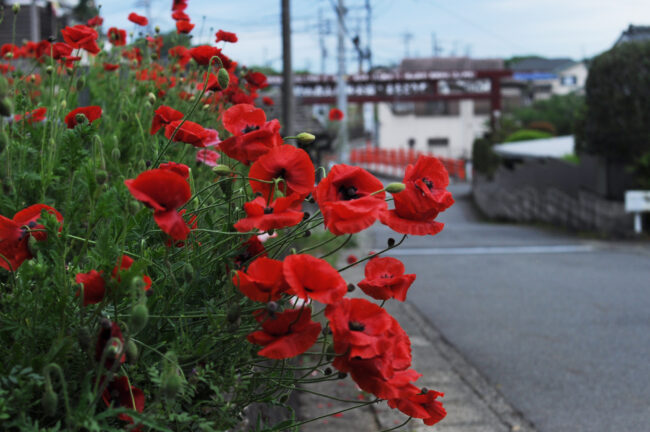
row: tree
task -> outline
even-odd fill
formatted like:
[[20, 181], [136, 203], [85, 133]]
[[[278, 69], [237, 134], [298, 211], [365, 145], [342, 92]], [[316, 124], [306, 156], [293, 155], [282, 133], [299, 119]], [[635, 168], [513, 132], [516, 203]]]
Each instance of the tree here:
[[610, 162], [621, 163], [628, 165], [634, 164], [644, 155], [650, 152], [650, 111], [648, 107], [648, 94], [650, 94], [650, 42], [629, 42], [617, 46], [595, 58], [592, 63], [586, 85], [586, 109], [577, 142], [580, 151], [601, 156]]

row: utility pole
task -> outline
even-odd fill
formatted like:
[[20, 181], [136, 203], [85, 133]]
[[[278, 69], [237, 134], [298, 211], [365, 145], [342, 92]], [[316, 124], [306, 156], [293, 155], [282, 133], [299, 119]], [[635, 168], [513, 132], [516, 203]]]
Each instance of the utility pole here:
[[413, 34], [409, 32], [406, 32], [402, 34], [404, 42], [404, 58], [409, 58], [410, 56], [410, 42], [413, 38]]
[[431, 40], [432, 46], [432, 56], [434, 57], [438, 57], [441, 53], [441, 48], [438, 42], [437, 37], [435, 32], [433, 32], [431, 36], [432, 36], [432, 42]]
[[283, 130], [284, 136], [294, 136], [294, 108], [293, 85], [293, 76], [291, 52], [291, 34], [290, 11], [290, 0], [281, 0], [282, 38], [283, 70], [282, 73], [283, 77], [282, 90], [282, 108]]
[[320, 46], [321, 56], [321, 75], [325, 75], [326, 71], [326, 60], [328, 55], [326, 46], [325, 41], [325, 35], [329, 33], [329, 21], [323, 20], [323, 12], [321, 8], [319, 8], [318, 15], [319, 42]]
[[[365, 0], [366, 16], [367, 45], [366, 52], [368, 74], [372, 74], [372, 57], [371, 36], [372, 12], [370, 0]], [[378, 108], [377, 102], [372, 104], [371, 126], [372, 136], [371, 136], [374, 147], [379, 147], [379, 131]]]
[[343, 113], [344, 117], [340, 124], [338, 137], [339, 145], [339, 153], [341, 157], [341, 162], [347, 163], [349, 159], [348, 126], [347, 93], [345, 75], [346, 70], [345, 57], [345, 39], [344, 20], [345, 13], [344, 0], [338, 0], [337, 14], [338, 32], [338, 60], [337, 83], [337, 107]]

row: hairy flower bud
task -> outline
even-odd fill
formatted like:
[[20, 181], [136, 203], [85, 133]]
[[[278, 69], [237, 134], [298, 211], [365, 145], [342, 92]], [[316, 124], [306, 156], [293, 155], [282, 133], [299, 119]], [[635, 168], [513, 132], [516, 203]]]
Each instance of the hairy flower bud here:
[[119, 149], [120, 148], [115, 147], [111, 152], [111, 158], [116, 161], [119, 161], [121, 157], [121, 153]]
[[229, 309], [227, 313], [227, 320], [231, 323], [235, 323], [239, 318], [241, 313], [241, 309], [239, 305], [240, 304], [233, 304]]
[[134, 341], [131, 339], [126, 343], [125, 350], [126, 358], [128, 363], [133, 365], [137, 362], [139, 354], [138, 348]]
[[45, 70], [48, 75], [52, 75], [54, 71], [54, 68], [50, 65], [48, 65]]
[[149, 102], [153, 105], [156, 101], [156, 95], [151, 92], [150, 91], [147, 95], [147, 98]]
[[222, 164], [218, 164], [212, 169], [215, 174], [222, 176], [226, 176], [231, 174], [232, 172], [231, 168], [227, 166]]
[[57, 411], [58, 399], [58, 395], [52, 390], [51, 386], [46, 386], [46, 389], [41, 400], [41, 404], [46, 415], [46, 416], [51, 417], [55, 415]]
[[11, 99], [7, 97], [5, 97], [0, 100], [0, 115], [3, 116], [10, 116], [13, 112], [13, 104]]
[[386, 191], [392, 194], [398, 193], [404, 190], [406, 188], [405, 187], [404, 183], [399, 182], [395, 182], [387, 185], [385, 188]]
[[217, 75], [218, 83], [221, 89], [226, 89], [229, 85], [230, 78], [227, 70], [223, 68], [220, 68]]
[[14, 14], [18, 14], [19, 13], [21, 9], [21, 5], [18, 3], [14, 3], [12, 6], [12, 11]]
[[133, 333], [137, 333], [143, 329], [146, 325], [149, 317], [149, 312], [147, 307], [144, 303], [139, 303], [133, 307], [131, 314], [130, 325], [130, 329]]
[[301, 132], [303, 133], [299, 133], [296, 137], [299, 143], [304, 145], [312, 143], [315, 139], [316, 137], [312, 134], [305, 132]]
[[164, 396], [168, 399], [174, 399], [180, 392], [182, 388], [183, 380], [177, 373], [171, 373], [163, 378], [161, 385]]
[[104, 170], [97, 170], [95, 174], [96, 181], [98, 184], [103, 185], [108, 179], [108, 173]]
[[83, 76], [79, 78], [76, 83], [76, 88], [78, 91], [82, 90], [85, 86], [86, 82]]
[[84, 124], [88, 123], [88, 120], [86, 116], [82, 113], [78, 113], [76, 114], [75, 115], [75, 120], [76, 124]]

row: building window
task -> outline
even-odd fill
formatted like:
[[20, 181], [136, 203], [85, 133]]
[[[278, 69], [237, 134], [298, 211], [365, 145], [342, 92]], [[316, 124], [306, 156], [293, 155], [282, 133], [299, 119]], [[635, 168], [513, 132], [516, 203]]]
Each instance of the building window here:
[[561, 84], [565, 86], [575, 86], [577, 83], [577, 77], [574, 75], [568, 75], [566, 76], [562, 76], [561, 79]]
[[416, 142], [414, 138], [409, 138], [408, 141], [408, 145], [410, 149], [414, 149], [415, 145]]
[[445, 147], [449, 145], [449, 142], [448, 138], [428, 138], [427, 143], [429, 147]]

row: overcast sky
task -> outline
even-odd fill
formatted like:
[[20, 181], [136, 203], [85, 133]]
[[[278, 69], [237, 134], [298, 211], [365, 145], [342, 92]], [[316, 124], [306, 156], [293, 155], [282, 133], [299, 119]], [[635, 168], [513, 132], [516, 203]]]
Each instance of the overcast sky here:
[[[536, 54], [549, 57], [570, 57], [576, 59], [590, 57], [610, 48], [619, 35], [629, 24], [650, 25], [650, 0], [374, 0], [370, 0], [372, 8], [372, 42], [373, 62], [376, 66], [396, 63], [408, 53], [412, 57], [432, 56], [434, 33], [442, 55], [470, 55], [477, 58], [496, 57], [506, 58], [515, 55]], [[196, 26], [192, 34], [206, 42], [213, 41], [216, 30], [221, 29], [238, 33], [239, 43], [226, 47], [226, 53], [241, 63], [249, 65], [266, 64], [281, 69], [280, 0], [223, 1], [219, 0], [189, 0], [188, 12]], [[319, 10], [329, 25], [330, 33], [324, 36], [327, 48], [326, 67], [330, 73], [336, 69], [336, 17], [333, 6], [339, 0], [291, 0], [294, 68], [319, 72], [321, 68], [321, 52], [319, 42]], [[133, 25], [126, 20], [128, 13], [134, 11], [144, 15], [144, 8], [137, 5], [139, 0], [104, 0], [101, 14], [105, 19], [104, 29], [114, 25], [132, 31]], [[351, 37], [360, 29], [361, 45], [366, 46], [365, 0], [344, 0], [348, 10], [345, 24]], [[171, 0], [152, 0], [152, 21], [164, 30], [173, 28], [174, 23], [170, 16]], [[348, 39], [348, 64], [350, 72], [356, 69], [356, 55]]]

